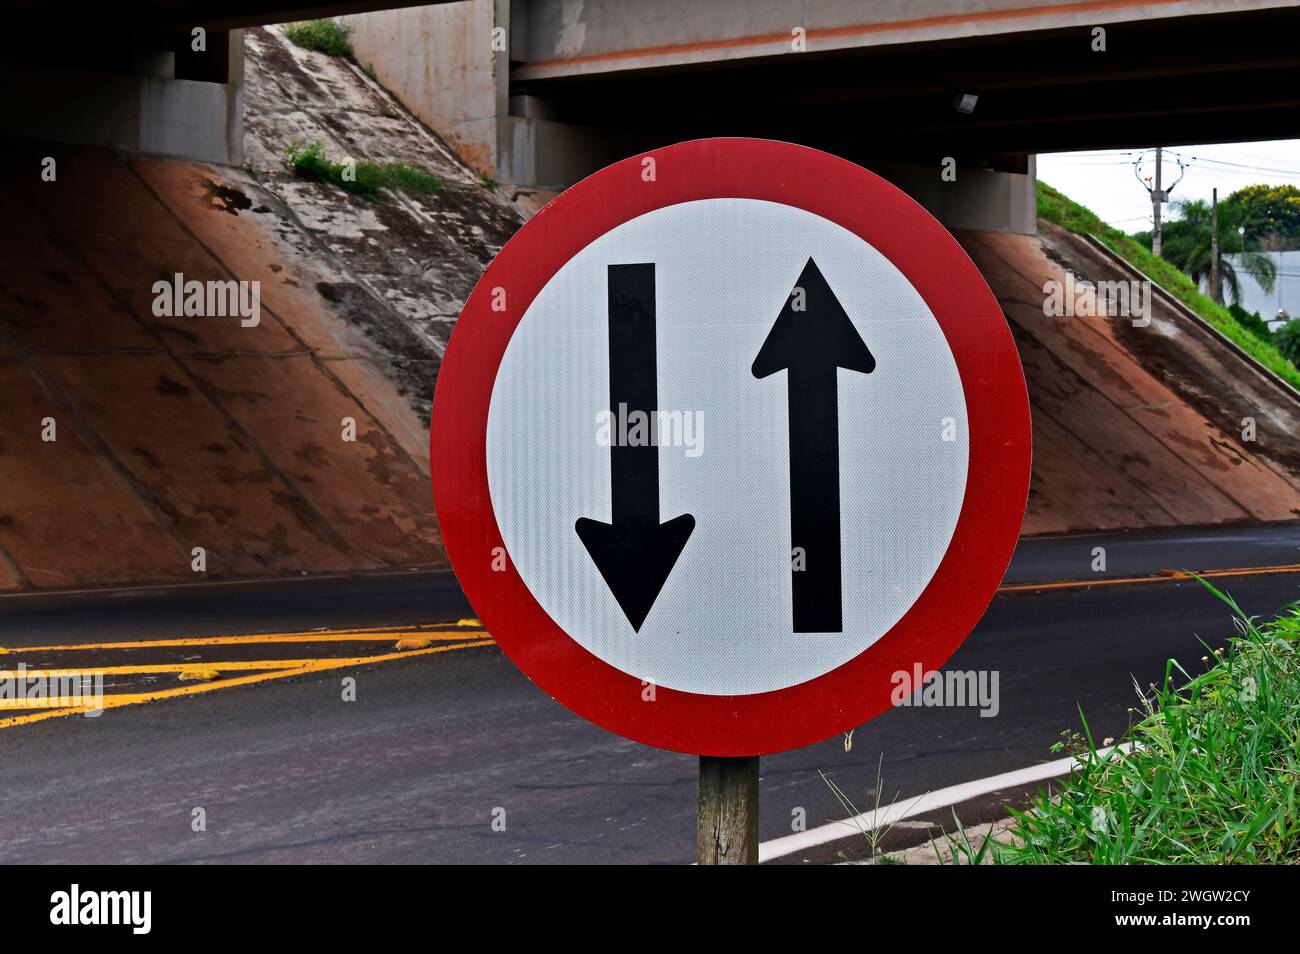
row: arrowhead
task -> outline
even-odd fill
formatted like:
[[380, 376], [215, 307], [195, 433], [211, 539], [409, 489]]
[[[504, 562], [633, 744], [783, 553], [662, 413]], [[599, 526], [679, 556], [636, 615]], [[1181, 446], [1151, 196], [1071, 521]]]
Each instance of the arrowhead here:
[[813, 260], [810, 257], [753, 363], [752, 374], [760, 379], [784, 369], [819, 370], [840, 367], [868, 374], [876, 367], [874, 358]]
[[694, 516], [686, 513], [666, 522], [609, 524], [586, 518], [578, 519], [574, 528], [634, 630], [639, 631], [695, 527]]

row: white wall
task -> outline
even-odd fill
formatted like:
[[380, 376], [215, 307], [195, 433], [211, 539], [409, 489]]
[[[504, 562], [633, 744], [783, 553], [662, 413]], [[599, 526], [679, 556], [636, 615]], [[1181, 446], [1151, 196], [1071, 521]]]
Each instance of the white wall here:
[[1277, 266], [1277, 274], [1273, 290], [1266, 293], [1257, 280], [1238, 264], [1236, 255], [1224, 256], [1236, 266], [1242, 295], [1241, 305], [1248, 311], [1258, 311], [1262, 318], [1272, 323], [1281, 307], [1293, 318], [1300, 317], [1300, 251], [1267, 252]]

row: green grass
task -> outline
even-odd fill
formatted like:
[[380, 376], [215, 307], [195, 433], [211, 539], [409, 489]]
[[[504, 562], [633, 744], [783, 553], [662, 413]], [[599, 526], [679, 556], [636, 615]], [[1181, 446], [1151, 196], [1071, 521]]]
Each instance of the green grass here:
[[421, 169], [409, 166], [400, 161], [385, 164], [381, 167], [388, 186], [392, 188], [399, 188], [414, 194], [429, 194], [440, 190], [444, 187], [442, 180], [437, 176]]
[[[1135, 746], [1127, 755], [1114, 750], [1100, 757], [1085, 720], [1080, 768], [1051, 792], [1042, 792], [1025, 812], [1014, 812], [1010, 844], [993, 846], [989, 860], [1005, 864], [1235, 864], [1300, 864], [1300, 618], [1296, 604], [1275, 621], [1261, 626], [1246, 617], [1229, 597], [1201, 581], [1237, 613], [1238, 633], [1225, 649], [1203, 656], [1206, 672], [1193, 677], [1175, 661], [1168, 662], [1163, 686], [1141, 694], [1140, 720], [1126, 736]], [[958, 853], [973, 861], [969, 847], [950, 838]]]
[[1104, 222], [1092, 212], [1040, 180], [1038, 184], [1038, 216], [1077, 233], [1092, 235], [1213, 326], [1254, 359], [1294, 387], [1300, 390], [1300, 370], [1283, 356], [1271, 341], [1263, 340], [1235, 320], [1227, 309], [1201, 293], [1189, 277], [1176, 267], [1154, 255], [1134, 239]]
[[317, 141], [306, 146], [296, 143], [288, 146], [287, 153], [290, 164], [298, 176], [310, 180], [337, 185], [347, 191], [372, 201], [383, 201], [383, 189], [399, 190], [418, 195], [427, 195], [441, 190], [444, 185], [441, 177], [399, 161], [379, 164], [365, 160], [356, 161], [353, 170], [354, 176], [346, 176], [347, 164], [332, 161], [324, 155], [321, 142]]
[[288, 24], [284, 29], [284, 35], [288, 40], [301, 48], [351, 60], [355, 57], [348, 36], [348, 29], [333, 19], [319, 19]]

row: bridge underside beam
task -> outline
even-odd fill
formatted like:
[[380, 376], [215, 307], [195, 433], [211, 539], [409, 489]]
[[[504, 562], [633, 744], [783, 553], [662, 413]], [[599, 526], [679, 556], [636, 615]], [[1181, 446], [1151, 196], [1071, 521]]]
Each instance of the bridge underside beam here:
[[[1218, 15], [1132, 21], [1108, 25], [1105, 52], [1094, 51], [1090, 30], [1082, 28], [1015, 33], [918, 45], [877, 46], [822, 55], [810, 52], [686, 67], [511, 82], [511, 95], [536, 117], [567, 125], [624, 129], [651, 143], [708, 135], [744, 134], [796, 140], [863, 161], [878, 159], [931, 163], [948, 156], [996, 169], [1028, 153], [1217, 141], [1243, 141], [1300, 136], [1300, 89], [1294, 81], [1300, 66], [1300, 9], [1287, 8]], [[960, 112], [955, 104], [964, 93], [978, 96], [972, 112]]]

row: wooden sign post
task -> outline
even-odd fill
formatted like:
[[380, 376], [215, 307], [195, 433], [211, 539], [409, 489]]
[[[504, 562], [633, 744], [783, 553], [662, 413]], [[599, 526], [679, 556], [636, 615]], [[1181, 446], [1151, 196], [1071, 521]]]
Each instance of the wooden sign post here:
[[699, 865], [732, 865], [757, 864], [759, 851], [758, 822], [759, 780], [759, 756], [726, 757], [700, 756], [699, 761], [699, 792], [697, 846], [697, 860]]

